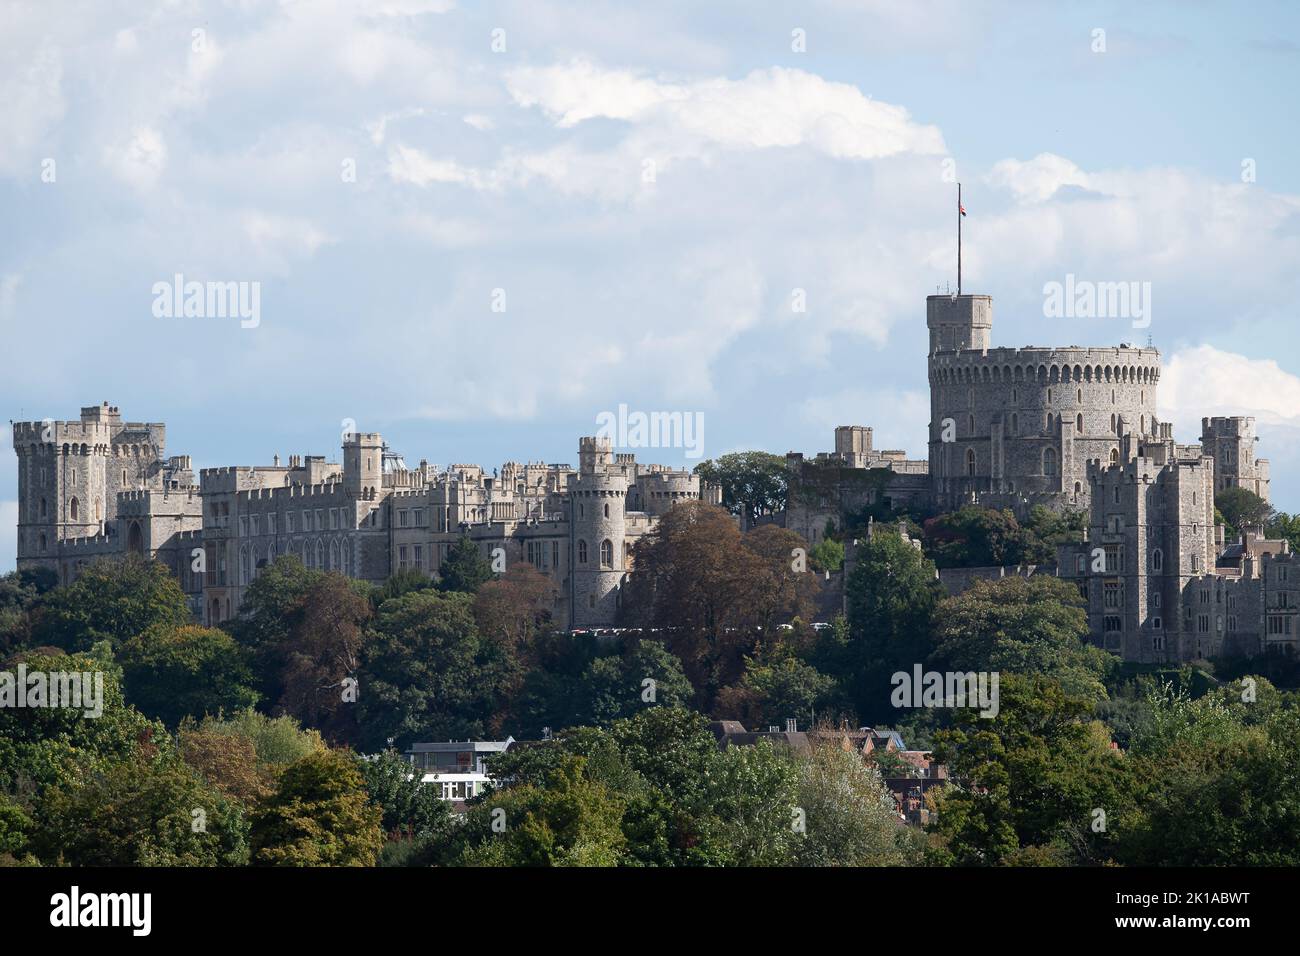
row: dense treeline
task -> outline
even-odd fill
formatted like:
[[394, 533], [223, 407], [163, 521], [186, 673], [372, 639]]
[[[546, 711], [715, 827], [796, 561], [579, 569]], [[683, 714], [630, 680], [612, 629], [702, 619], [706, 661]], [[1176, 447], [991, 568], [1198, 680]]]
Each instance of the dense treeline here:
[[[457, 546], [435, 580], [404, 571], [378, 587], [280, 559], [258, 574], [237, 617], [218, 628], [195, 626], [176, 581], [159, 565], [132, 560], [94, 565], [69, 587], [28, 571], [0, 579], [0, 670], [102, 672], [103, 715], [93, 719], [65, 709], [0, 707], [0, 859], [11, 863], [105, 865], [582, 865], [1287, 863], [1300, 853], [1300, 710], [1295, 692], [1279, 691], [1242, 660], [1163, 674], [1138, 674], [1089, 644], [1078, 592], [1053, 577], [1002, 579], [944, 598], [931, 560], [898, 534], [880, 530], [861, 546], [845, 586], [847, 613], [828, 628], [807, 627], [821, 579], [796, 534], [768, 525], [743, 534], [725, 510], [692, 503], [674, 508], [633, 553], [637, 572], [624, 596], [627, 629], [608, 636], [556, 633], [548, 617], [551, 582], [526, 564], [496, 576], [468, 540]], [[839, 748], [798, 755], [766, 745], [719, 750], [705, 723], [712, 716], [763, 726], [784, 721], [897, 727], [912, 747], [932, 748], [954, 773], [952, 785], [930, 791], [935, 820], [926, 833], [899, 825], [880, 775], [909, 773], [903, 762], [880, 756], [874, 766]], [[493, 767], [504, 787], [477, 799], [460, 820], [409, 776], [399, 751], [414, 741], [505, 736], [536, 740], [546, 727], [554, 739], [512, 750]], [[899, 709], [891, 697], [893, 674], [927, 670], [1000, 672], [1002, 701], [994, 719], [955, 708]], [[995, 539], [959, 513], [946, 526], [969, 550]]]

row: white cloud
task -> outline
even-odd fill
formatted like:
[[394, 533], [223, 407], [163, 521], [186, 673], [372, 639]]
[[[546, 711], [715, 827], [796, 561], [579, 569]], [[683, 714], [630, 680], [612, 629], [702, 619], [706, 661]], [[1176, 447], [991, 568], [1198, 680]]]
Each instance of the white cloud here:
[[1262, 425], [1300, 425], [1300, 377], [1283, 370], [1274, 359], [1253, 359], [1204, 344], [1176, 352], [1171, 356], [1162, 372], [1158, 393], [1161, 415], [1175, 424], [1175, 434], [1181, 441], [1190, 442], [1200, 435], [1201, 417], [1239, 415], [1255, 416]]
[[1050, 153], [1042, 153], [1028, 161], [1020, 161], [1013, 158], [1005, 159], [994, 164], [987, 178], [991, 184], [1009, 189], [1019, 200], [1041, 202], [1051, 198], [1062, 186], [1073, 185], [1088, 188], [1091, 178], [1070, 160]]
[[506, 83], [517, 104], [526, 107], [538, 106], [563, 128], [600, 117], [654, 125], [685, 144], [701, 141], [740, 150], [806, 145], [836, 158], [873, 159], [908, 152], [938, 154], [945, 149], [938, 127], [916, 124], [904, 108], [871, 99], [853, 85], [830, 81], [802, 70], [778, 67], [753, 71], [741, 80], [713, 78], [682, 83], [662, 82], [624, 70], [606, 70], [579, 58], [567, 64], [540, 68], [521, 68], [508, 73]]

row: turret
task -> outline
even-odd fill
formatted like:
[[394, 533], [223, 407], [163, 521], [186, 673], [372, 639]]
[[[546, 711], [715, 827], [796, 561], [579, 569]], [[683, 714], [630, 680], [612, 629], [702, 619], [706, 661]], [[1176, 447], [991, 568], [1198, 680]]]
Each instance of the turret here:
[[357, 499], [373, 499], [379, 496], [382, 487], [384, 446], [382, 435], [378, 433], [355, 433], [346, 434], [343, 446], [345, 491], [351, 497]]

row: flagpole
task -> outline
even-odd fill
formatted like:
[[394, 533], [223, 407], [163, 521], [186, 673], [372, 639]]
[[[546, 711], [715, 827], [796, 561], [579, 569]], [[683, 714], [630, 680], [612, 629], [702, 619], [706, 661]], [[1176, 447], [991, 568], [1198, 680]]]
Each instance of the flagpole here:
[[961, 198], [961, 184], [958, 182], [958, 241], [957, 284], [957, 295], [961, 295], [962, 258], [961, 257], [961, 232], [962, 218], [961, 211], [962, 207]]

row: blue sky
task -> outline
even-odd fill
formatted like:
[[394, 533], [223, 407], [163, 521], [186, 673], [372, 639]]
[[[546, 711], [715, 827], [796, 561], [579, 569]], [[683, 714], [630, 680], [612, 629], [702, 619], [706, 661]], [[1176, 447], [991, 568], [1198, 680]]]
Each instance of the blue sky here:
[[[1296, 314], [1300, 296], [1300, 135], [1293, 98], [1300, 87], [1300, 6], [1292, 3], [996, 3], [946, 2], [694, 3], [454, 3], [436, 0], [246, 3], [9, 3], [0, 8], [0, 326], [7, 349], [0, 404], [11, 419], [74, 418], [80, 406], [110, 400], [130, 419], [168, 422], [170, 453], [191, 453], [197, 466], [267, 463], [273, 454], [336, 454], [343, 419], [382, 433], [411, 462], [576, 461], [576, 439], [617, 406], [703, 413], [707, 457], [739, 449], [824, 451], [837, 424], [873, 424], [879, 444], [923, 456], [926, 424], [924, 295], [955, 280], [953, 189], [944, 172], [955, 167], [967, 204], [964, 289], [994, 296], [996, 345], [1108, 345], [1151, 338], [1166, 358], [1158, 405], [1182, 442], [1197, 441], [1202, 414], [1256, 414], [1279, 508], [1300, 511], [1300, 386]], [[1123, 319], [1046, 319], [1042, 286], [1065, 278], [1152, 283], [1152, 326], [1137, 332]], [[179, 272], [189, 280], [260, 283], [261, 323], [244, 330], [234, 318], [156, 318], [151, 288]], [[0, 572], [13, 565], [16, 468], [0, 468]], [[682, 452], [647, 450], [640, 455], [682, 465]]]

